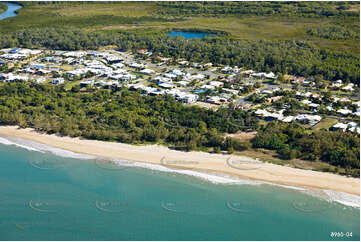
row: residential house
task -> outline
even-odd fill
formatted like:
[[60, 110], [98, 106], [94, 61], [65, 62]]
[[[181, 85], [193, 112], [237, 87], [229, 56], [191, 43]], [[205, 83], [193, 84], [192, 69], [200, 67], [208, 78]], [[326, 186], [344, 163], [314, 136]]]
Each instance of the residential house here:
[[57, 79], [52, 79], [51, 83], [54, 85], [57, 85], [64, 84], [64, 78], [55, 78]]
[[150, 69], [144, 69], [138, 72], [145, 75], [151, 75], [155, 73], [155, 71]]
[[85, 80], [81, 82], [80, 83], [80, 88], [85, 88], [83, 87], [91, 86], [95, 85], [95, 81], [93, 80]]
[[345, 87], [342, 88], [343, 91], [353, 91], [356, 90], [352, 87], [354, 87], [354, 84], [352, 83], [347, 84]]
[[348, 109], [341, 109], [337, 110], [337, 112], [338, 113], [344, 116], [349, 116], [347, 115], [352, 114], [352, 111]]

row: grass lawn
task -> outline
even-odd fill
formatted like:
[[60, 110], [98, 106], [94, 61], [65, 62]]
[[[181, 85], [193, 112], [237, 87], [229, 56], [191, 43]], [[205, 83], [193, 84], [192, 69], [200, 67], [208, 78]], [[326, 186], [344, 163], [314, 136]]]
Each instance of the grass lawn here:
[[71, 81], [73, 82], [66, 81], [64, 88], [67, 90], [71, 90], [72, 87], [75, 86], [79, 85], [81, 81], [81, 80], [77, 81]]
[[65, 71], [70, 71], [74, 70], [74, 66], [70, 65], [62, 65], [58, 67], [62, 69]]
[[334, 125], [334, 124], [338, 123], [338, 121], [334, 119], [326, 118], [322, 120], [319, 123], [313, 127], [313, 130], [327, 129]]

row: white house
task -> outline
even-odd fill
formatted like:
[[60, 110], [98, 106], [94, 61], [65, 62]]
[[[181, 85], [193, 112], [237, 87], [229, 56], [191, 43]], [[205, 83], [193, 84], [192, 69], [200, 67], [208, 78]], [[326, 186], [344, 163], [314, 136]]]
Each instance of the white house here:
[[96, 83], [95, 82], [94, 80], [85, 80], [81, 82], [80, 83], [80, 88], [86, 87], [88, 86], [92, 86]]
[[185, 72], [184, 74], [181, 70], [175, 69], [170, 72], [170, 73], [176, 75], [176, 76], [185, 75]]
[[337, 113], [341, 114], [345, 116], [346, 116], [352, 113], [352, 111], [347, 109], [340, 109], [336, 111], [338, 112]]
[[35, 82], [39, 84], [45, 82], [47, 79], [44, 77], [39, 77], [38, 79], [37, 77], [35, 81], [37, 81]]
[[167, 78], [173, 79], [177, 78], [177, 75], [170, 73], [164, 73], [163, 76]]
[[188, 94], [184, 95], [181, 99], [182, 102], [187, 103], [193, 103], [197, 101], [198, 99], [198, 95], [192, 94]]
[[163, 88], [169, 89], [177, 87], [173, 84], [169, 83], [161, 83], [157, 85]]
[[347, 91], [354, 91], [354, 87], [353, 89], [354, 84], [353, 83], [349, 83], [349, 84], [342, 88], [342, 90]]
[[130, 62], [129, 67], [136, 68], [144, 68], [144, 65], [142, 64], [135, 63], [131, 63]]
[[333, 82], [331, 86], [331, 87], [335, 87], [338, 88], [342, 86], [343, 84], [342, 80], [338, 80], [334, 82]]
[[311, 103], [307, 106], [314, 108], [316, 108], [320, 106], [320, 105], [315, 103]]
[[181, 81], [177, 82], [179, 85], [184, 86], [188, 86], [189, 84], [189, 82], [185, 81]]
[[198, 74], [194, 75], [187, 75], [187, 78], [190, 80], [201, 80], [205, 78], [205, 75], [201, 74]]
[[68, 57], [74, 57], [79, 58], [84, 56], [88, 54], [87, 53], [83, 51], [69, 51], [71, 52], [67, 52], [63, 53], [63, 56]]
[[342, 129], [340, 130], [346, 131], [346, 130], [348, 126], [347, 124], [342, 123], [338, 123], [334, 125], [329, 129], [332, 130], [337, 130]]
[[155, 71], [150, 69], [144, 69], [140, 71], [139, 72], [139, 73], [147, 75], [151, 75], [155, 73]]
[[322, 120], [322, 117], [318, 115], [316, 115], [300, 114], [296, 116], [295, 119], [301, 122], [311, 123], [309, 124], [314, 125], [316, 124]]
[[283, 119], [282, 118], [282, 122], [291, 122], [296, 118], [293, 116], [288, 116]]
[[57, 85], [64, 84], [64, 79], [62, 78], [55, 78], [57, 79], [52, 79], [51, 83], [54, 85]]
[[215, 89], [215, 86], [209, 85], [202, 85], [201, 88], [204, 89], [208, 89], [212, 90]]
[[306, 100], [303, 100], [300, 102], [306, 105], [310, 105], [312, 102], [310, 100], [304, 99]]
[[232, 67], [228, 66], [225, 66], [225, 67], [221, 69], [221, 72], [225, 73], [233, 71]]
[[223, 82], [217, 81], [211, 81], [210, 80], [209, 85], [216, 87], [221, 87], [225, 84]]

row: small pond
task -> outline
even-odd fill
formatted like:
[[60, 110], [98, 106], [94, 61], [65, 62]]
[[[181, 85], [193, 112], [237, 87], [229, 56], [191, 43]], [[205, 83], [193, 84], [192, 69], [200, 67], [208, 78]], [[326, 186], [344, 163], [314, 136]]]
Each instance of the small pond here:
[[178, 36], [182, 36], [186, 39], [199, 38], [203, 38], [209, 36], [214, 36], [218, 35], [213, 33], [195, 32], [189, 32], [177, 31], [173, 31], [171, 32], [166, 34], [166, 36], [176, 37]]

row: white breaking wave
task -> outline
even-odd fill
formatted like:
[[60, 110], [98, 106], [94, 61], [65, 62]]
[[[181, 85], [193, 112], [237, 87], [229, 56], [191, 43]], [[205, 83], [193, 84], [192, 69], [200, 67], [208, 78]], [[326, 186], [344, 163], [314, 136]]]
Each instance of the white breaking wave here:
[[112, 162], [118, 165], [124, 166], [137, 167], [164, 172], [170, 173], [174, 173], [187, 175], [200, 178], [216, 184], [236, 184], [255, 185], [259, 185], [263, 183], [255, 181], [247, 180], [243, 180], [238, 178], [225, 175], [194, 171], [190, 170], [170, 168], [160, 165], [146, 163], [136, 162], [132, 162], [114, 159], [113, 158]]
[[[302, 191], [309, 195], [318, 197], [329, 201], [333, 201], [347, 206], [360, 208], [360, 197], [358, 196], [342, 192], [327, 190], [319, 190], [283, 185], [273, 183], [256, 181], [238, 178], [227, 175], [215, 173], [209, 173], [190, 170], [170, 168], [165, 166], [153, 164], [121, 160], [117, 159], [104, 159], [112, 161], [112, 163], [122, 166], [137, 167], [164, 172], [181, 174], [196, 177], [207, 181], [216, 184], [257, 185], [266, 184], [296, 190]], [[68, 158], [94, 160], [100, 158], [94, 156], [77, 153], [53, 147], [32, 141], [18, 138], [8, 138], [0, 137], [0, 143], [6, 145], [12, 145], [32, 151], [41, 152], [49, 152], [55, 155]]]
[[308, 195], [315, 197], [320, 198], [329, 202], [334, 202], [350, 207], [360, 208], [360, 198], [359, 196], [343, 192], [337, 191], [328, 190], [310, 189], [305, 189], [304, 192]]
[[331, 201], [334, 201], [342, 204], [348, 206], [360, 208], [360, 197], [356, 195], [346, 193], [337, 191], [328, 190], [324, 190], [324, 193], [328, 196]]
[[0, 137], [0, 143], [1, 143], [5, 145], [13, 145], [32, 151], [42, 152], [40, 153], [48, 152], [53, 154], [59, 156], [67, 158], [84, 159], [95, 159], [96, 157], [94, 156], [82, 154], [77, 153], [62, 149], [53, 147], [36, 142], [28, 140], [18, 138]]
[[113, 163], [121, 166], [138, 167], [164, 172], [181, 174], [196, 177], [210, 182], [216, 184], [225, 184], [248, 185], [264, 185], [264, 184], [281, 187], [283, 188], [301, 191], [309, 195], [317, 197], [328, 201], [332, 201], [337, 202], [344, 205], [354, 207], [360, 207], [360, 197], [358, 196], [342, 192], [333, 191], [329, 190], [320, 190], [308, 188], [291, 186], [277, 184], [268, 182], [264, 182], [242, 179], [239, 178], [221, 174], [208, 173], [189, 170], [170, 168], [160, 165], [151, 164], [138, 162], [132, 162], [121, 160], [114, 159], [110, 161], [114, 162]]
[[182, 174], [197, 177], [206, 180], [215, 184], [228, 184], [251, 185], [261, 185], [266, 184], [280, 187], [288, 189], [299, 190], [306, 190], [306, 188], [297, 187], [293, 186], [282, 185], [268, 182], [249, 180], [223, 174], [206, 172], [195, 171], [183, 169], [171, 168], [161, 165], [152, 164], [139, 162], [132, 162], [121, 160], [115, 159], [110, 160], [115, 164], [122, 166], [136, 167], [140, 167], [152, 170], [155, 170], [163, 172], [174, 173]]
[[263, 182], [264, 184], [268, 184], [274, 186], [276, 186], [288, 189], [303, 191], [308, 190], [305, 188], [292, 186], [284, 185], [273, 183], [267, 182]]
[[0, 137], [0, 143], [6, 145], [12, 145], [26, 149], [32, 151], [43, 152], [39, 150], [29, 146], [23, 145], [13, 142], [8, 139], [7, 139]]

